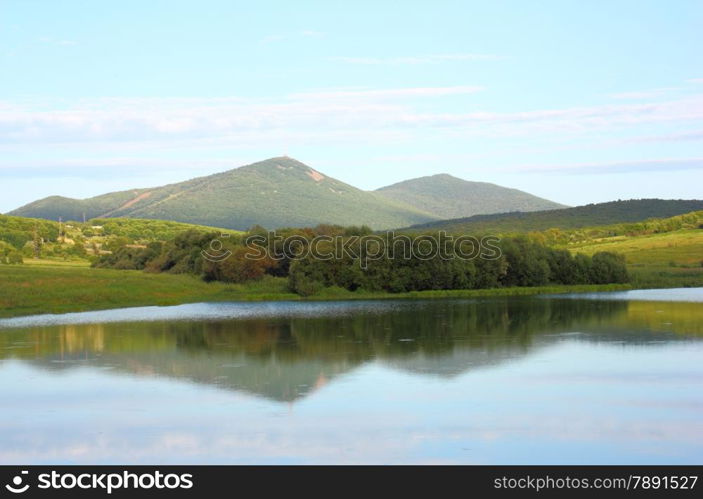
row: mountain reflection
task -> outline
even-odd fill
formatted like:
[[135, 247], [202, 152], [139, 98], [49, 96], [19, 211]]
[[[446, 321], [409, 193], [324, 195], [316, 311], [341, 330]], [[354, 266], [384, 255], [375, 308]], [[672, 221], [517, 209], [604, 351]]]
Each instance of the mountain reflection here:
[[700, 304], [531, 298], [488, 301], [450, 300], [394, 303], [385, 310], [374, 313], [355, 313], [316, 317], [274, 317], [202, 321], [133, 322], [40, 327], [0, 331], [0, 359], [17, 358], [45, 369], [66, 369], [78, 366], [102, 367], [139, 376], [158, 376], [186, 380], [253, 394], [278, 401], [294, 401], [363, 364], [374, 361], [408, 372], [434, 376], [454, 376], [482, 366], [490, 366], [524, 356], [532, 350], [574, 336], [587, 341], [616, 341], [628, 344], [646, 344], [653, 341], [686, 339], [702, 333], [703, 311]]

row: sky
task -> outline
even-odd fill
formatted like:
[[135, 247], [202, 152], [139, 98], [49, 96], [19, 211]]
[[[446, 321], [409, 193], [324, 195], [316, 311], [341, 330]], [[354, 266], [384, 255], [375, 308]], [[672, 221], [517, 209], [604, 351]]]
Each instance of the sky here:
[[703, 198], [703, 2], [693, 1], [425, 1], [286, 2], [188, 1], [74, 1], [0, 0], [0, 213], [51, 194], [83, 198], [111, 191], [156, 186], [222, 171], [275, 156], [289, 155], [328, 175], [364, 189], [372, 189], [410, 178], [440, 173], [517, 188], [568, 205], [634, 198]]

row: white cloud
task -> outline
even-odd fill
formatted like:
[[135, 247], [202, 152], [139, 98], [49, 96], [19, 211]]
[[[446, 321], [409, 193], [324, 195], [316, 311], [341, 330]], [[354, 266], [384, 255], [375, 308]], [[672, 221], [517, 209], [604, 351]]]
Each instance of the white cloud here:
[[668, 87], [664, 88], [660, 88], [647, 90], [637, 91], [624, 92], [620, 93], [610, 94], [610, 97], [614, 99], [631, 100], [641, 100], [653, 98], [662, 96], [673, 91], [679, 90], [679, 87]]
[[264, 44], [268, 44], [284, 40], [287, 36], [280, 34], [274, 34], [266, 36], [259, 41], [259, 43]]
[[[420, 134], [434, 133], [461, 140], [471, 137], [547, 137], [584, 136], [589, 133], [600, 134], [647, 124], [670, 123], [681, 129], [689, 123], [703, 121], [703, 94], [662, 102], [505, 112], [496, 112], [480, 109], [480, 100], [461, 101], [452, 108], [446, 105], [452, 98], [474, 94], [482, 89], [474, 86], [450, 86], [384, 89], [348, 88], [298, 93], [273, 99], [228, 97], [208, 99], [162, 98], [119, 98], [85, 99], [70, 108], [62, 107], [60, 102], [34, 100], [0, 103], [0, 147], [21, 147], [25, 144], [118, 144], [125, 148], [146, 144], [166, 147], [197, 142], [210, 146], [295, 140], [334, 141], [363, 140], [384, 137], [394, 140], [410, 140]], [[696, 140], [696, 135], [679, 139]], [[441, 107], [434, 101], [443, 98]]]
[[[108, 157], [97, 156], [68, 159], [62, 158], [48, 160], [32, 160], [23, 162], [23, 167], [39, 170], [45, 170], [57, 168], [68, 168], [89, 170], [95, 167], [140, 167], [147, 166], [151, 169], [170, 169], [175, 167], [202, 168], [221, 167], [234, 164], [231, 159], [216, 159], [196, 160], [180, 158], [176, 159], [170, 158], [146, 158], [139, 156], [112, 156]], [[17, 165], [15, 161], [0, 159], [0, 169], [5, 171], [17, 169]], [[236, 167], [241, 164], [234, 161]]]
[[573, 174], [611, 174], [634, 173], [687, 170], [703, 170], [703, 157], [696, 158], [669, 158], [649, 160], [639, 160], [604, 163], [594, 163], [567, 165], [539, 166], [525, 166], [513, 169], [516, 171], [525, 172], [549, 172]]
[[630, 138], [621, 142], [638, 143], [672, 142], [703, 141], [703, 129], [695, 130], [659, 135], [652, 135]]
[[283, 33], [271, 34], [259, 40], [259, 44], [269, 44], [291, 39], [294, 38], [320, 38], [325, 36], [324, 32], [312, 30], [302, 30], [297, 32], [291, 33]]
[[313, 100], [327, 99], [342, 100], [351, 98], [354, 99], [389, 99], [407, 97], [432, 97], [469, 94], [475, 93], [483, 90], [483, 87], [475, 86], [452, 86], [448, 87], [423, 87], [388, 89], [342, 89], [326, 91], [308, 92], [292, 94], [292, 98], [296, 99]]
[[62, 46], [73, 46], [78, 45], [78, 42], [74, 40], [64, 39], [55, 39], [51, 37], [44, 36], [39, 38], [39, 41], [43, 43], [48, 44]]
[[279, 99], [270, 100], [229, 98], [204, 99], [86, 99], [73, 109], [56, 109], [46, 102], [28, 102], [24, 108], [16, 104], [4, 106], [0, 104], [0, 133], [0, 143], [45, 142], [49, 143], [111, 141], [151, 141], [161, 139], [226, 139], [233, 135], [272, 135], [284, 130], [296, 133], [307, 131], [315, 133], [361, 130], [391, 126], [394, 122], [412, 120], [412, 106], [402, 100], [475, 93], [481, 88], [466, 86], [450, 87], [430, 87], [387, 89], [340, 89], [295, 94]]
[[475, 61], [498, 60], [504, 58], [500, 56], [491, 54], [463, 53], [465, 54], [440, 54], [421, 56], [393, 57], [388, 58], [368, 57], [346, 57], [342, 56], [334, 57], [330, 57], [329, 60], [352, 64], [375, 65], [391, 65], [436, 63], [450, 61]]

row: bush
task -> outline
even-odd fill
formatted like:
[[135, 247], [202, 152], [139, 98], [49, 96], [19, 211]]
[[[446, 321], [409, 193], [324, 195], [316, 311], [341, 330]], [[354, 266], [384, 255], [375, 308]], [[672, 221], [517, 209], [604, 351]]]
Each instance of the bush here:
[[306, 297], [320, 293], [326, 287], [322, 282], [315, 280], [303, 275], [298, 275], [300, 276], [290, 278], [289, 283], [290, 289], [301, 296]]
[[21, 253], [17, 251], [13, 251], [15, 252], [11, 252], [8, 256], [8, 263], [11, 264], [23, 264], [23, 258]]
[[625, 283], [629, 281], [624, 256], [608, 252], [600, 252], [593, 255], [590, 276], [591, 283], [595, 284], [618, 283]]

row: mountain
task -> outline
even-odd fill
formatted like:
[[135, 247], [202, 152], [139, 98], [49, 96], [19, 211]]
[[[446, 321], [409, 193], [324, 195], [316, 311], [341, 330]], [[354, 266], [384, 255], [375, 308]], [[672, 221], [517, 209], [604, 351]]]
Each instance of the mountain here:
[[288, 226], [312, 226], [322, 223], [346, 225], [367, 225], [375, 229], [387, 229], [434, 221], [456, 214], [461, 215], [523, 209], [544, 209], [561, 206], [522, 192], [489, 184], [469, 182], [446, 175], [416, 179], [370, 192], [364, 191], [325, 175], [300, 162], [288, 157], [278, 157], [216, 174], [159, 187], [110, 193], [83, 200], [52, 196], [31, 203], [12, 211], [11, 215], [57, 220], [61, 217], [66, 220], [118, 217], [166, 220], [244, 230], [256, 224], [269, 228]]
[[405, 230], [422, 232], [442, 230], [455, 233], [502, 233], [540, 231], [552, 228], [567, 229], [636, 222], [652, 218], [667, 218], [703, 209], [703, 200], [680, 200], [640, 199], [592, 204], [577, 207], [527, 213], [517, 212], [474, 216], [420, 224], [410, 227]]
[[9, 213], [13, 215], [50, 219], [81, 220], [84, 212], [86, 218], [126, 217], [167, 220], [237, 229], [247, 229], [256, 224], [269, 228], [285, 226], [306, 226], [328, 223], [351, 225], [365, 224], [375, 228], [388, 228], [435, 220], [439, 218], [399, 202], [385, 199], [324, 175], [302, 163], [288, 157], [279, 157], [208, 176], [150, 189], [138, 189], [107, 194], [83, 200], [72, 199], [53, 196], [28, 204]]
[[403, 181], [374, 191], [383, 198], [406, 203], [418, 209], [445, 219], [464, 217], [480, 214], [502, 213], [514, 211], [526, 212], [562, 208], [566, 206], [527, 193], [519, 190], [502, 187], [492, 183], [466, 181], [447, 174], [440, 174]]

